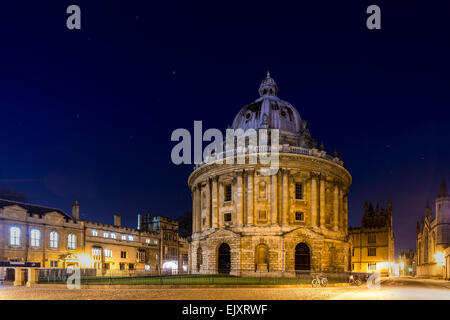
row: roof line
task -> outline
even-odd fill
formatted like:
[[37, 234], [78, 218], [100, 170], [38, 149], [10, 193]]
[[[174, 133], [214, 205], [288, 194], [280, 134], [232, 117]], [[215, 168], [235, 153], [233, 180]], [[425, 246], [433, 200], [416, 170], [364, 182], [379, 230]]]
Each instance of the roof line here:
[[0, 198], [0, 201], [4, 201], [19, 205], [32, 206], [41, 208], [46, 209], [50, 209], [49, 212], [51, 212], [51, 210], [54, 210], [62, 213], [68, 217], [71, 218], [67, 213], [62, 210], [58, 208], [56, 208], [30, 203], [21, 202], [7, 199], [4, 199]]

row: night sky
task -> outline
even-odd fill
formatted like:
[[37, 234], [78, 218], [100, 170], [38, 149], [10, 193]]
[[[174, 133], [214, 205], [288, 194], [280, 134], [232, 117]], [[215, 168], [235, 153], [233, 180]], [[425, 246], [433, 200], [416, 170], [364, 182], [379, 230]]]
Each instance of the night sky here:
[[[180, 127], [193, 132], [193, 120], [203, 120], [203, 128], [226, 128], [240, 109], [257, 98], [259, 84], [269, 69], [279, 88], [279, 97], [292, 103], [309, 123], [312, 136], [324, 143], [328, 152], [340, 151], [353, 178], [349, 200], [350, 225], [359, 227], [365, 199], [386, 206], [388, 197], [393, 199], [396, 252], [415, 247], [415, 223], [424, 212], [426, 198], [433, 202], [442, 179], [450, 180], [450, 32], [449, 11], [442, 1], [369, 1], [365, 2], [279, 1], [211, 1], [200, 3], [189, 1], [5, 1], [1, 3], [0, 98], [0, 186], [26, 193], [30, 202], [60, 208], [69, 213], [74, 199], [79, 200], [83, 219], [112, 223], [114, 213], [120, 213], [124, 224], [135, 227], [137, 213], [163, 214], [176, 218], [192, 206], [187, 181], [193, 165], [173, 165], [169, 154], [176, 143], [169, 141], [172, 131]], [[381, 6], [382, 30], [368, 30], [366, 9], [371, 3]], [[66, 8], [72, 4], [80, 5], [82, 15], [81, 30], [68, 30]]]

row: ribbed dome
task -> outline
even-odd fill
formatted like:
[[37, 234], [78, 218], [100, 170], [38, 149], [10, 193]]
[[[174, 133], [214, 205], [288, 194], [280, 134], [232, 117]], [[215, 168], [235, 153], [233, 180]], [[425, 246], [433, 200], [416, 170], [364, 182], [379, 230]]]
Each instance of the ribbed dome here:
[[262, 128], [275, 129], [279, 129], [280, 133], [297, 134], [302, 130], [302, 120], [298, 111], [289, 103], [278, 98], [278, 88], [273, 78], [270, 77], [270, 73], [267, 73], [267, 77], [262, 82], [259, 89], [260, 97], [254, 102], [247, 105], [237, 114], [233, 122], [232, 128], [245, 130], [250, 129], [258, 129]]

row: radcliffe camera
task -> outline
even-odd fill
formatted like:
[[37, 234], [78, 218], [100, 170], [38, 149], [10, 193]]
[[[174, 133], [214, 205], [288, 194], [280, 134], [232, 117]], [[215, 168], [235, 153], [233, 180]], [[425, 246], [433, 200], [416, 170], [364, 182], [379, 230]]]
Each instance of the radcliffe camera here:
[[[413, 3], [327, 1], [323, 3], [299, 1], [192, 2], [180, 1], [78, 1], [31, 1], [3, 4], [0, 102], [1, 113], [0, 194], [0, 300], [20, 300], [24, 307], [2, 307], [0, 314], [7, 318], [6, 310], [17, 310], [25, 317], [52, 314], [86, 317], [117, 318], [120, 311], [143, 317], [171, 319], [280, 319], [285, 313], [302, 318], [308, 313], [323, 317], [376, 314], [392, 318], [395, 311], [406, 317], [424, 300], [450, 300], [450, 156], [449, 43], [448, 4], [432, 0]], [[394, 307], [393, 300], [411, 304]], [[78, 300], [76, 309], [69, 301]]]

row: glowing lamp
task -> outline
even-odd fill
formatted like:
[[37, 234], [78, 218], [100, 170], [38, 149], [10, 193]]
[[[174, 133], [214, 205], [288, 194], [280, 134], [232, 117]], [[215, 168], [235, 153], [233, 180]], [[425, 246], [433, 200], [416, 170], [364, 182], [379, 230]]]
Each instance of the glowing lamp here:
[[445, 266], [445, 256], [443, 252], [436, 252], [434, 256], [434, 258], [436, 262], [438, 267]]
[[77, 256], [80, 267], [84, 267], [86, 268], [91, 266], [91, 258], [89, 254], [81, 254], [77, 255]]
[[389, 266], [388, 262], [379, 262], [381, 263], [377, 263], [377, 269], [387, 269]]

